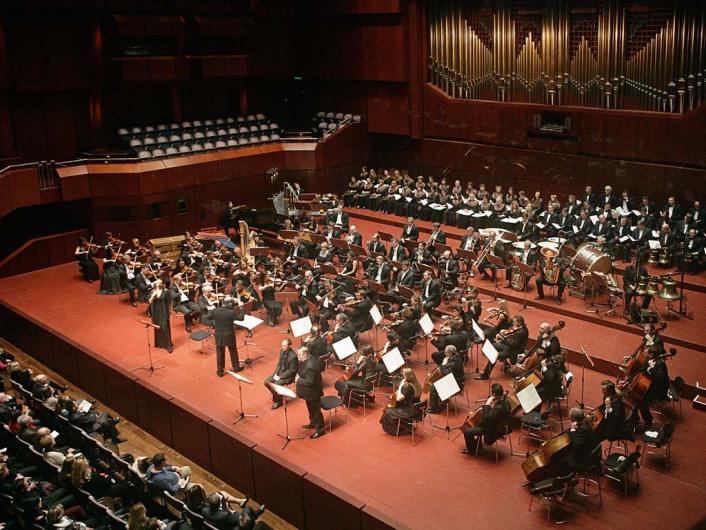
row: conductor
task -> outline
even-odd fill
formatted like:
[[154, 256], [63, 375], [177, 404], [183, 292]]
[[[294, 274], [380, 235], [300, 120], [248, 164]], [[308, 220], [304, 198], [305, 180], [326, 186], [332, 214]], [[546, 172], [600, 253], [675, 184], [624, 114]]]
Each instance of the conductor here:
[[239, 363], [234, 326], [234, 321], [238, 320], [240, 321], [244, 320], [244, 315], [242, 311], [238, 310], [234, 310], [235, 303], [232, 297], [226, 295], [221, 306], [208, 312], [208, 316], [214, 323], [217, 360], [217, 376], [222, 377], [225, 372], [225, 350], [227, 346], [230, 354], [232, 369], [235, 373], [243, 370]]
[[302, 347], [297, 352], [299, 364], [296, 377], [296, 392], [299, 397], [305, 400], [309, 416], [309, 423], [301, 428], [310, 429], [315, 429], [315, 432], [309, 437], [313, 439], [319, 438], [325, 434], [323, 416], [321, 410], [321, 399], [323, 395], [323, 386], [321, 373], [318, 363], [318, 359], [311, 356], [307, 347]]

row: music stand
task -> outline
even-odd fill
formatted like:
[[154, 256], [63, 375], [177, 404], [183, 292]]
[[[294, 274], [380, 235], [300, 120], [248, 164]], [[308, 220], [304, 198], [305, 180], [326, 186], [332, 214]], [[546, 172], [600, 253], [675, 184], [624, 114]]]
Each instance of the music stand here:
[[[475, 320], [471, 319], [472, 324], [472, 328], [476, 334], [482, 341], [486, 340], [484, 331]], [[478, 342], [474, 342], [474, 346], [476, 347], [476, 373], [480, 373], [479, 364], [479, 357], [480, 347]]]
[[393, 238], [394, 236], [386, 232], [380, 231], [377, 232], [381, 240], [385, 242], [390, 242]]
[[410, 240], [405, 239], [403, 243], [403, 244], [407, 249], [411, 251], [417, 248], [420, 242], [416, 241]]
[[581, 401], [579, 404], [581, 409], [584, 410], [584, 394], [585, 374], [585, 370], [586, 360], [593, 368], [595, 365], [592, 359], [585, 350], [583, 346], [579, 344], [582, 353], [581, 357], [582, 361], [582, 367], [581, 390]]
[[162, 365], [154, 366], [152, 356], [152, 352], [150, 338], [149, 328], [161, 329], [159, 325], [154, 324], [148, 321], [141, 319], [137, 321], [144, 325], [146, 332], [146, 337], [149, 359], [149, 363], [148, 367], [139, 367], [141, 368], [150, 372], [149, 378], [157, 370], [165, 368], [166, 367]]
[[502, 258], [495, 256], [491, 254], [487, 254], [486, 257], [489, 263], [496, 266], [496, 270], [494, 286], [494, 292], [493, 299], [497, 301], [497, 291], [502, 289], [497, 285], [498, 278], [498, 271], [506, 271], [505, 265]]
[[524, 298], [523, 307], [521, 311], [528, 308], [527, 303], [527, 293], [529, 285], [529, 281], [534, 275], [534, 269], [528, 265], [522, 262], [518, 262], [513, 265], [518, 267], [521, 271], [529, 277], [525, 285], [524, 289]]
[[299, 232], [295, 230], [283, 230], [285, 229], [279, 231], [279, 236], [286, 240], [290, 240], [294, 238], [299, 236]]
[[405, 300], [410, 301], [412, 296], [415, 294], [413, 289], [411, 289], [401, 285], [397, 286], [399, 294], [405, 299]]
[[378, 307], [374, 304], [369, 311], [369, 313], [374, 323], [375, 337], [376, 350], [379, 349], [378, 330], [379, 324], [383, 321], [383, 316]]
[[258, 345], [254, 343], [249, 343], [247, 339], [248, 337], [252, 338], [252, 330], [264, 322], [263, 320], [249, 314], [245, 314], [243, 320], [237, 321], [239, 320], [234, 321], [234, 325], [247, 329], [243, 344], [246, 349], [246, 360], [239, 361], [247, 365], [252, 369], [252, 363], [264, 357], [263, 354], [253, 359], [250, 358], [249, 353], [249, 344], [256, 346]]
[[428, 348], [429, 338], [431, 334], [434, 329], [434, 325], [429, 315], [425, 313], [418, 322], [424, 334], [425, 344], [425, 359], [424, 363], [425, 367], [429, 365], [428, 356]]
[[281, 292], [275, 292], [274, 297], [275, 301], [281, 303], [283, 306], [283, 308], [288, 308], [291, 313], [291, 309], [289, 306], [290, 301], [298, 299], [299, 295], [299, 291], [283, 291]]
[[322, 274], [331, 274], [337, 277], [338, 273], [338, 272], [334, 266], [326, 264], [320, 264], [320, 268], [322, 272]]
[[361, 246], [353, 244], [348, 244], [348, 247], [350, 251], [354, 252], [356, 256], [361, 257], [367, 257], [367, 252], [365, 248]]
[[342, 251], [346, 251], [350, 248], [348, 242], [342, 239], [335, 238], [331, 238], [330, 241], [331, 245], [335, 248]]
[[311, 266], [311, 262], [309, 259], [298, 256], [295, 256], [294, 259], [297, 264], [302, 267], [307, 268], [312, 268]]
[[240, 410], [236, 409], [236, 411], [238, 414], [238, 418], [234, 421], [232, 425], [236, 425], [240, 421], [245, 418], [256, 418], [260, 415], [256, 414], [245, 414], [244, 412], [241, 382], [243, 382], [252, 385], [252, 381], [244, 377], [237, 373], [230, 371], [226, 371], [231, 375], [238, 381], [238, 386], [240, 406]]
[[437, 426], [435, 425], [432, 427], [445, 430], [447, 434], [447, 440], [450, 436], [450, 431], [449, 418], [450, 414], [449, 409], [450, 403], [449, 401], [451, 397], [461, 392], [460, 387], [453, 374], [454, 373], [449, 373], [434, 383], [433, 386], [437, 391], [440, 401], [446, 402], [446, 423], [445, 427]]
[[278, 433], [277, 435], [285, 440], [281, 450], [284, 450], [290, 441], [304, 439], [304, 436], [294, 437], [290, 436], [289, 431], [287, 404], [287, 398], [293, 399], [296, 398], [295, 392], [288, 388], [274, 383], [267, 383], [269, 387], [273, 389], [277, 395], [281, 397], [284, 405], [284, 410], [286, 434], [284, 435]]
[[270, 252], [270, 248], [268, 247], [252, 247], [247, 250], [247, 251], [251, 256], [258, 257], [268, 257], [268, 256]]
[[442, 254], [446, 251], [450, 251], [453, 255], [453, 251], [452, 249], [449, 245], [438, 243], [434, 243], [434, 247], [436, 251], [440, 254]]
[[324, 235], [315, 233], [311, 233], [310, 236], [312, 243], [319, 245], [324, 242], [328, 242], [330, 240]]
[[437, 278], [438, 276], [436, 272], [435, 267], [421, 263], [417, 263], [416, 265], [417, 265], [419, 270], [422, 274], [427, 270], [431, 272], [432, 276], [432, 278]]

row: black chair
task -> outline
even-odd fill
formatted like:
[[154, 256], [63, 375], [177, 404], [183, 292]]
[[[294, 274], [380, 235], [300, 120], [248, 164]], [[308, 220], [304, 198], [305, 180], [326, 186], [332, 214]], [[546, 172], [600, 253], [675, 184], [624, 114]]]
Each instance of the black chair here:
[[547, 409], [543, 414], [535, 410], [523, 415], [521, 421], [520, 433], [518, 439], [518, 443], [520, 443], [523, 437], [539, 441], [540, 443], [544, 440], [541, 434], [543, 429], [548, 429], [551, 436], [552, 432], [551, 425], [547, 422], [554, 407], [554, 403], [552, 403], [549, 409]]
[[[323, 411], [329, 411], [329, 420], [328, 424], [329, 430], [329, 434], [332, 430], [332, 416], [335, 411], [336, 415], [338, 412], [338, 408], [344, 405], [343, 401], [341, 400], [339, 396], [329, 395], [331, 396], [323, 396], [321, 400], [321, 407]], [[345, 414], [348, 423], [350, 426], [350, 419], [347, 411]]]
[[[554, 504], [555, 500], [564, 501], [578, 483], [573, 473], [567, 475], [551, 478], [541, 481], [529, 484], [529, 490], [532, 495], [529, 508], [530, 511], [535, 497], [539, 497], [543, 502], [547, 510], [547, 526], [549, 526], [551, 521], [551, 511]], [[560, 524], [566, 521], [557, 521]]]
[[[591, 504], [591, 499], [596, 497], [598, 506], [602, 506], [602, 491], [601, 480], [603, 469], [601, 455], [602, 447], [599, 442], [589, 456], [590, 463], [583, 469], [576, 471], [576, 477], [579, 482], [580, 489], [574, 491], [575, 494], [586, 499], [586, 510], [589, 511]], [[597, 487], [597, 493], [591, 493], [592, 486]]]
[[[675, 429], [676, 422], [672, 421], [664, 425], [659, 431], [647, 430], [643, 435], [643, 441], [645, 444], [645, 449], [642, 455], [640, 463], [644, 460], [645, 453], [656, 454], [661, 454], [665, 459], [665, 469], [668, 470], [671, 457], [671, 444]], [[652, 451], [648, 451], [648, 448], [655, 449]]]
[[428, 416], [431, 426], [432, 437], [434, 437], [434, 427], [430, 417], [429, 417], [426, 412], [428, 404], [428, 400], [425, 400], [418, 403], [414, 404], [411, 417], [409, 418], [399, 418], [396, 433], [398, 437], [403, 424], [409, 428], [411, 432], [411, 437], [412, 447], [415, 443], [415, 436], [416, 424], [424, 422]]
[[624, 494], [627, 498], [629, 483], [629, 473], [634, 470], [637, 485], [639, 488], [639, 478], [638, 469], [640, 465], [639, 461], [641, 457], [640, 446], [638, 445], [633, 453], [627, 456], [622, 453], [610, 453], [603, 462], [603, 466], [604, 476], [612, 480], [619, 482], [623, 481], [624, 487]]
[[364, 390], [353, 388], [351, 388], [348, 397], [348, 402], [345, 406], [350, 410], [351, 401], [363, 406], [363, 416], [366, 417], [367, 407], [367, 396], [368, 392], [374, 392], [375, 382], [378, 376], [377, 372], [367, 375], [364, 380], [364, 388], [370, 388], [370, 390]]

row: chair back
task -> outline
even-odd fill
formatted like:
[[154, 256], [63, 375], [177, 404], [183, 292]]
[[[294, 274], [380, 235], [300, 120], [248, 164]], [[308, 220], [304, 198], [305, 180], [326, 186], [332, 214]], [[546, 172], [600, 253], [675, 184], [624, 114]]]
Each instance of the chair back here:
[[658, 435], [655, 441], [655, 445], [659, 447], [666, 444], [670, 443], [670, 442], [675, 430], [675, 422], [671, 421], [663, 426]]
[[427, 408], [428, 400], [423, 400], [413, 405], [411, 419], [415, 421], [423, 419]]

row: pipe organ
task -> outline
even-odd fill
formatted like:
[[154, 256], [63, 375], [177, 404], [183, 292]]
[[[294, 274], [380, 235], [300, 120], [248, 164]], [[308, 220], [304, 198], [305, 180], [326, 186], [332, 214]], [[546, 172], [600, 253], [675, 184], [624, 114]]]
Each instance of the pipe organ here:
[[706, 70], [705, 2], [685, 0], [428, 0], [427, 5], [428, 47], [428, 81], [454, 98], [518, 102], [661, 112], [684, 113], [706, 102], [704, 75]]

